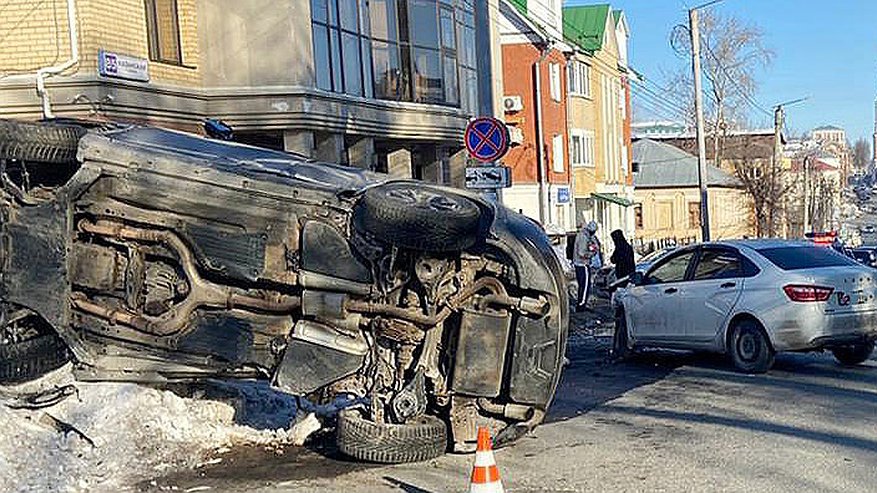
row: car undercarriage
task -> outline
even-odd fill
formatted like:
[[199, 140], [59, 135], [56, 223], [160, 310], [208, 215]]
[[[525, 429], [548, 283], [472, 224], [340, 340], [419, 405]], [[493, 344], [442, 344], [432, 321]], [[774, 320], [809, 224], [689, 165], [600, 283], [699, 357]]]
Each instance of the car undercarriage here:
[[[360, 398], [359, 405], [341, 412], [338, 419], [338, 445], [342, 451], [365, 461], [392, 462], [423, 460], [446, 451], [474, 451], [476, 425], [492, 427], [498, 445], [512, 442], [541, 422], [559, 381], [566, 340], [568, 307], [562, 272], [542, 230], [530, 220], [466, 192], [313, 161], [302, 157], [153, 128], [114, 124], [26, 123], [0, 121], [0, 314], [4, 333], [0, 353], [6, 379], [30, 378], [41, 369], [20, 345], [52, 339], [52, 355], [70, 354], [78, 380], [118, 380], [157, 384], [213, 378], [266, 378], [280, 391], [324, 401], [343, 394]], [[44, 347], [32, 355], [49, 365]]]

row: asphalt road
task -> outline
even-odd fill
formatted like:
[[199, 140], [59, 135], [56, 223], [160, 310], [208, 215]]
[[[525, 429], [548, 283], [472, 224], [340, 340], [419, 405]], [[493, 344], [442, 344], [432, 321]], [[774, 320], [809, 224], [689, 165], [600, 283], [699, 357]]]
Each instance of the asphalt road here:
[[[653, 353], [630, 362], [611, 364], [606, 359], [609, 343], [604, 326], [580, 317], [571, 336], [568, 366], [547, 422], [514, 446], [498, 451], [496, 455], [506, 492], [653, 491], [874, 491], [877, 487], [877, 360], [855, 368], [841, 368], [827, 354], [779, 355], [775, 369], [763, 376], [747, 376], [734, 372], [722, 358], [678, 353]], [[288, 448], [280, 455], [255, 449], [230, 452], [221, 463], [178, 476], [157, 478], [140, 486], [146, 490], [239, 491], [466, 492], [473, 457], [448, 455], [426, 463], [395, 466], [356, 464], [337, 456], [328, 437], [307, 448]]]

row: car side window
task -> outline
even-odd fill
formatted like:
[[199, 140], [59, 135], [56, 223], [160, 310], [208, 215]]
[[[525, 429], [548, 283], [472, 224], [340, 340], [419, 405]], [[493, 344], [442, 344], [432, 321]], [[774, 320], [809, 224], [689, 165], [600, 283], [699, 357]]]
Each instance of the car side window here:
[[693, 280], [697, 281], [702, 280], [710, 280], [743, 277], [743, 270], [741, 260], [739, 255], [733, 251], [721, 249], [705, 249], [702, 253], [695, 269]]
[[684, 280], [690, 263], [695, 253], [694, 251], [689, 251], [678, 254], [667, 259], [649, 272], [645, 280], [645, 284], [658, 284], [674, 282], [679, 282]]

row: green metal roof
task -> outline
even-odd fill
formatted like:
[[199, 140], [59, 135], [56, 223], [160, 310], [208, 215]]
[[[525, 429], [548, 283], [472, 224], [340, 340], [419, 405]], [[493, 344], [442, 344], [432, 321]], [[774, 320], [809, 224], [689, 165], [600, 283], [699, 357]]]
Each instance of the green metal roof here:
[[510, 2], [522, 13], [526, 15], [528, 11], [527, 0], [510, 0]]
[[619, 10], [613, 10], [612, 15], [613, 13], [613, 17], [614, 23], [617, 26], [620, 21], [621, 17], [622, 17], [623, 11]]
[[591, 196], [593, 198], [599, 200], [607, 201], [624, 207], [628, 207], [634, 203], [622, 197], [612, 194], [596, 193], [592, 193]]
[[569, 7], [563, 8], [563, 23], [564, 37], [571, 42], [587, 51], [594, 52], [601, 49], [603, 43], [607, 18], [611, 10], [609, 4]]

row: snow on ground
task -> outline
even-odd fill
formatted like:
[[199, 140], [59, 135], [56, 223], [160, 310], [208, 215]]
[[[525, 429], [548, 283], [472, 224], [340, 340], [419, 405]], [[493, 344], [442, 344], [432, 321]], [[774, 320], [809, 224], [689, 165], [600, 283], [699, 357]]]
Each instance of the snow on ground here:
[[[0, 387], [0, 394], [28, 392], [74, 383], [78, 393], [51, 407], [39, 410], [19, 410], [0, 405], [0, 486], [3, 491], [39, 491], [44, 492], [117, 491], [130, 490], [138, 481], [221, 459], [221, 454], [230, 448], [246, 444], [273, 446], [292, 443], [292, 436], [288, 429], [293, 423], [297, 407], [294, 397], [272, 391], [265, 383], [249, 382], [224, 383], [214, 382], [186, 398], [171, 391], [128, 383], [75, 383], [69, 365], [34, 382], [14, 387]], [[88, 441], [74, 431], [60, 432], [45, 414], [70, 425], [86, 436]], [[332, 405], [318, 409], [302, 404], [305, 410], [329, 415], [338, 408]]]

